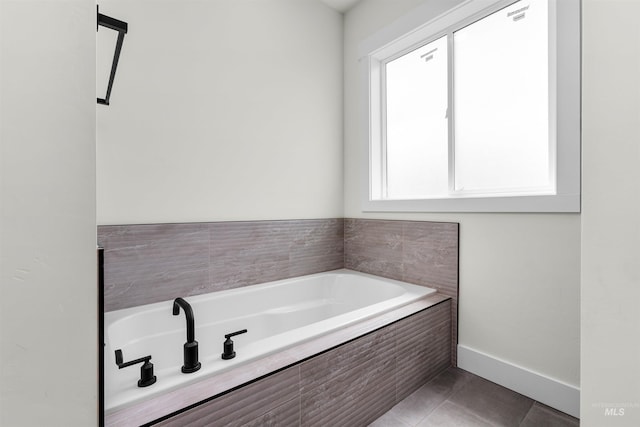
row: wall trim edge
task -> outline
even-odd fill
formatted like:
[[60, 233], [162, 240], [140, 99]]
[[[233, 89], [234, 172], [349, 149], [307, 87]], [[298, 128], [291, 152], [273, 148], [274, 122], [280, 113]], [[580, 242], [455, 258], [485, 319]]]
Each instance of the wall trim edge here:
[[544, 375], [516, 365], [462, 345], [458, 345], [458, 367], [489, 380], [577, 418], [580, 416], [580, 388], [571, 385]]

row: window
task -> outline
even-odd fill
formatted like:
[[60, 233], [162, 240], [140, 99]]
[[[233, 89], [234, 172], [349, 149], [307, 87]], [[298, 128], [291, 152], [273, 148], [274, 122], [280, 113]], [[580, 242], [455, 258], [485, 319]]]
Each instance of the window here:
[[[383, 211], [578, 212], [580, 207], [580, 21], [578, 0], [523, 0], [517, 1], [471, 0], [435, 18], [429, 19], [430, 4], [363, 43], [362, 52], [369, 84], [368, 171], [364, 210]], [[416, 29], [409, 24], [422, 14], [426, 23]]]
[[443, 37], [385, 64], [385, 80], [386, 86], [385, 97], [386, 187], [387, 198], [412, 198], [427, 194], [440, 196], [448, 194], [448, 151], [447, 146], [448, 124], [446, 113], [448, 106], [447, 37]]

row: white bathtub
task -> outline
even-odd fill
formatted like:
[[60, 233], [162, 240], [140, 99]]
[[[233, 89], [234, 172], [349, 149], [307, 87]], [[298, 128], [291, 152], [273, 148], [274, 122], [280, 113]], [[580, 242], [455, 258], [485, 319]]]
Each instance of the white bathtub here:
[[[105, 412], [115, 411], [220, 373], [363, 320], [405, 305], [434, 293], [433, 289], [347, 270], [329, 272], [305, 276], [192, 297], [180, 295], [192, 305], [195, 319], [195, 338], [199, 344], [199, 359], [202, 365], [199, 371], [189, 374], [182, 374], [183, 346], [186, 340], [186, 319], [182, 309], [177, 317], [172, 315], [173, 300], [105, 313]], [[115, 349], [122, 349], [125, 362], [151, 354], [158, 382], [148, 387], [141, 388], [136, 385], [140, 372], [140, 364], [119, 370], [115, 362]], [[234, 337], [236, 358], [222, 361], [224, 334], [247, 328], [248, 333]]]

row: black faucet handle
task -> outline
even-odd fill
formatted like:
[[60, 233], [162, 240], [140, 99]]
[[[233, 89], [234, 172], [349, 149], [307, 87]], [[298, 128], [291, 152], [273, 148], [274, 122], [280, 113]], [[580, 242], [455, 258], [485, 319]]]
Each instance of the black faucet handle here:
[[138, 387], [146, 387], [151, 385], [155, 383], [157, 378], [154, 374], [154, 370], [153, 363], [149, 362], [152, 357], [151, 355], [147, 356], [127, 362], [123, 362], [123, 354], [121, 349], [115, 350], [115, 355], [116, 363], [120, 369], [134, 365], [139, 363], [143, 363], [140, 369], [140, 378], [138, 381]]
[[244, 329], [242, 330], [241, 330], [231, 333], [225, 335], [225, 338], [228, 339], [234, 336], [235, 336], [249, 332], [246, 330], [248, 329]]
[[222, 359], [227, 360], [234, 358], [236, 356], [236, 352], [234, 350], [234, 344], [230, 337], [246, 333], [247, 329], [242, 330], [231, 333], [225, 335], [226, 340], [223, 345], [224, 352], [221, 354]]

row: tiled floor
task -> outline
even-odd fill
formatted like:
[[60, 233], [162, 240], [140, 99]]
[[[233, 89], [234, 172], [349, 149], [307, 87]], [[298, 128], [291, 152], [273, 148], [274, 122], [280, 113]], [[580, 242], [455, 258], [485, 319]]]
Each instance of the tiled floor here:
[[457, 368], [450, 368], [406, 398], [373, 423], [369, 427], [476, 427], [495, 427], [499, 426], [510, 427], [575, 427], [579, 425], [579, 420], [515, 392]]

